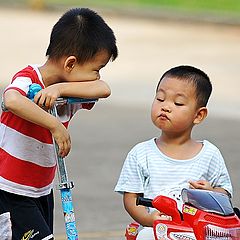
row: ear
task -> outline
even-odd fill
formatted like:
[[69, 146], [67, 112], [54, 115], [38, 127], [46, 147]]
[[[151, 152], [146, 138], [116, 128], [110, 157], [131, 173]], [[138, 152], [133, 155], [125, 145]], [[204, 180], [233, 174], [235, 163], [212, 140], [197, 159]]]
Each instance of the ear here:
[[77, 58], [74, 56], [70, 56], [66, 58], [64, 64], [64, 68], [67, 72], [71, 72], [77, 62]]
[[206, 107], [202, 107], [197, 110], [195, 118], [193, 122], [194, 124], [198, 124], [200, 123], [207, 117], [208, 111]]

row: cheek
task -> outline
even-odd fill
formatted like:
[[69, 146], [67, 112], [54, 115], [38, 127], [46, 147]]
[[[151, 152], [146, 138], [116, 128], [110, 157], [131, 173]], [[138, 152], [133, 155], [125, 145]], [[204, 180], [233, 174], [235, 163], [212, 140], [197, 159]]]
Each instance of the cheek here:
[[184, 127], [184, 125], [188, 125], [192, 123], [193, 121], [193, 117], [192, 112], [191, 112], [187, 110], [183, 110], [185, 111], [180, 111], [176, 113], [175, 117], [174, 117], [176, 125], [177, 124], [182, 124]]
[[153, 116], [157, 114], [158, 108], [159, 108], [155, 102], [153, 102], [151, 109], [151, 115]]
[[160, 113], [160, 109], [161, 109], [159, 105], [155, 103], [153, 103], [151, 109], [151, 119], [153, 122], [156, 121]]

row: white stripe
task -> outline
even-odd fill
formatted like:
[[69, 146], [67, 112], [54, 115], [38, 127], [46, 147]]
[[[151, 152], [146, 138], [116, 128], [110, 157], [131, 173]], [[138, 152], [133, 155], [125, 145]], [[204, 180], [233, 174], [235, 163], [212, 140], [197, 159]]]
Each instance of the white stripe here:
[[12, 230], [10, 216], [10, 212], [7, 212], [0, 215], [0, 227], [1, 225], [0, 232], [0, 236], [1, 240], [12, 240]]
[[29, 186], [27, 186], [15, 183], [7, 180], [1, 177], [0, 178], [0, 189], [5, 191], [20, 195], [27, 196], [31, 197], [36, 198], [47, 195], [50, 193], [53, 186], [53, 183], [49, 184], [49, 185], [42, 188], [37, 188]]
[[[34, 163], [40, 166], [47, 167], [52, 167], [56, 165], [56, 161], [55, 150], [53, 144], [43, 143], [31, 137], [29, 137], [3, 124], [0, 124], [0, 147], [5, 151], [16, 158], [24, 160], [28, 162]], [[4, 136], [8, 136], [5, 139]]]
[[39, 67], [41, 67], [41, 65], [33, 64], [28, 65], [30, 66], [34, 69], [37, 74], [39, 80], [43, 85], [44, 86], [45, 86], [43, 81], [42, 76], [39, 70]]
[[17, 77], [11, 84], [7, 86], [6, 91], [9, 88], [14, 87], [19, 88], [25, 92], [27, 95], [27, 93], [29, 89], [29, 85], [33, 84], [32, 83], [31, 78], [25, 77]]
[[53, 234], [52, 234], [48, 236], [42, 239], [42, 240], [46, 240], [53, 239]]

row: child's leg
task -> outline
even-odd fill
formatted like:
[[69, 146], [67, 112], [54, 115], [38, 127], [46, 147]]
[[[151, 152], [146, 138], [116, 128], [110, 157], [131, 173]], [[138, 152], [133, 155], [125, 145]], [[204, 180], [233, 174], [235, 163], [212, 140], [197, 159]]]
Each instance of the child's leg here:
[[145, 227], [138, 233], [137, 238], [137, 240], [153, 240], [155, 239], [154, 236], [153, 228], [151, 227]]
[[53, 214], [52, 210], [53, 206], [46, 204], [49, 200], [47, 199], [52, 199], [52, 194], [39, 198], [32, 198], [13, 194], [0, 190], [0, 214], [6, 212], [10, 212], [10, 218], [12, 226], [12, 240], [29, 239], [38, 240], [42, 239], [46, 240], [53, 239], [52, 229], [52, 224], [51, 222]]

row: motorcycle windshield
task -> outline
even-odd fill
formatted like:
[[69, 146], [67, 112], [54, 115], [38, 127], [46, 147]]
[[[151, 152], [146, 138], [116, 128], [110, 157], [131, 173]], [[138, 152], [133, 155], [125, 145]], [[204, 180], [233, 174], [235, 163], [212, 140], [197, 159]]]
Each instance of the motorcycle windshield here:
[[183, 189], [182, 192], [182, 196], [183, 202], [189, 204], [198, 209], [206, 211], [206, 212], [210, 212], [215, 213], [226, 216], [235, 214], [230, 200], [228, 196], [222, 193], [215, 192], [211, 191], [192, 189]]

